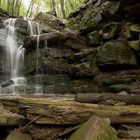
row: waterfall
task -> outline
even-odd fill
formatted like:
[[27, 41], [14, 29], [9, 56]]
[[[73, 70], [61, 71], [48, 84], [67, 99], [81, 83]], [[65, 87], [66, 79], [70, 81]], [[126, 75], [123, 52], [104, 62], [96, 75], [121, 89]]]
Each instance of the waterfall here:
[[[0, 87], [0, 94], [3, 95], [21, 95], [26, 94], [26, 89], [31, 88], [27, 84], [26, 77], [24, 77], [25, 74], [24, 69], [25, 71], [24, 60], [24, 55], [25, 49], [22, 44], [17, 40], [20, 40], [20, 36], [18, 36], [19, 32], [18, 20], [15, 18], [9, 18], [11, 19], [7, 19], [4, 23], [5, 27], [5, 29], [1, 30], [4, 35], [0, 33], [0, 39], [5, 43], [3, 43], [5, 47], [5, 60], [6, 78], [6, 82], [3, 82]], [[37, 40], [36, 49], [36, 56], [35, 61], [36, 65], [36, 69], [34, 77], [35, 77], [35, 80], [33, 84], [34, 93], [32, 94], [36, 94], [39, 95], [43, 93], [43, 82], [42, 78], [43, 74], [43, 70], [41, 67], [40, 60], [41, 56], [40, 44], [40, 36], [41, 32], [39, 24], [35, 23], [30, 20], [24, 19], [24, 21], [26, 21], [28, 25], [26, 28], [29, 33], [30, 36], [36, 36]]]
[[[15, 27], [16, 19], [12, 18], [6, 20], [4, 24], [5, 24], [5, 29], [7, 33], [6, 36], [5, 44], [6, 48], [6, 74], [9, 74], [9, 79], [5, 79], [7, 80], [11, 79], [14, 83], [9, 90], [14, 94], [12, 95], [17, 95], [19, 92], [19, 87], [23, 86], [23, 88], [25, 88], [26, 80], [26, 78], [24, 76], [24, 50], [23, 45], [19, 45], [17, 41], [16, 29]], [[23, 89], [24, 93], [25, 91], [25, 89]]]

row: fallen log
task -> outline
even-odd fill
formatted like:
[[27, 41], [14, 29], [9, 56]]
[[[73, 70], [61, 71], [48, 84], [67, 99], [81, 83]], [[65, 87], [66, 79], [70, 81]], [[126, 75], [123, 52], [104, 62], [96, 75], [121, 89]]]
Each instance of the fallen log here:
[[80, 93], [75, 96], [75, 101], [77, 101], [83, 103], [97, 103], [105, 101], [111, 99], [115, 101], [119, 101], [124, 102], [128, 104], [140, 105], [140, 95], [122, 95], [118, 94], [102, 93], [93, 93], [95, 94], [91, 93], [85, 93], [87, 94], [83, 93]]
[[[32, 97], [1, 97], [0, 99], [0, 103], [2, 103], [5, 108], [13, 112], [17, 113], [22, 114], [30, 121], [35, 120], [34, 123], [38, 124], [63, 125], [77, 125], [82, 123], [86, 121], [92, 116], [98, 116], [102, 118], [110, 118], [112, 124], [125, 123], [140, 123], [140, 106], [138, 105], [134, 105], [112, 106], [93, 104], [85, 103], [81, 103], [74, 101], [74, 98], [58, 97], [50, 97], [46, 98], [46, 97], [41, 98], [41, 97], [36, 98]], [[38, 117], [37, 121], [34, 119]]]

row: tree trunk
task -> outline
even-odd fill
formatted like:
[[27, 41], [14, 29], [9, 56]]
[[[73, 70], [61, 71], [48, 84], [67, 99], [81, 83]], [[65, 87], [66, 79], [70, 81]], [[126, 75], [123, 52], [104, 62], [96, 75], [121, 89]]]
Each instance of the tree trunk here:
[[61, 10], [62, 10], [63, 18], [67, 18], [66, 17], [65, 6], [64, 8], [65, 4], [64, 6], [64, 0], [60, 0]]
[[18, 17], [20, 13], [21, 3], [22, 5], [22, 0], [20, 0], [20, 1], [18, 8], [17, 15]]
[[34, 121], [36, 124], [40, 124], [61, 125], [75, 125], [80, 124], [86, 121], [92, 116], [98, 116], [102, 118], [110, 118], [110, 120], [112, 124], [127, 123], [140, 123], [140, 106], [125, 106], [127, 105], [121, 106], [111, 106], [94, 104], [80, 103], [74, 101], [73, 97], [66, 97], [54, 96], [49, 98], [47, 94], [47, 98], [43, 97], [30, 97], [1, 97], [0, 99], [0, 103], [2, 103], [5, 108], [11, 111], [16, 113], [23, 114], [24, 112], [24, 115], [27, 119], [31, 121], [36, 120]]
[[31, 10], [35, 2], [35, 0], [31, 0], [29, 7], [27, 11], [26, 16], [28, 17]]
[[86, 94], [80, 93], [76, 95], [75, 100], [76, 101], [83, 103], [97, 103], [105, 101], [111, 99], [115, 101], [119, 101], [124, 102], [128, 104], [135, 104], [140, 105], [140, 95], [134, 95], [136, 96], [130, 95], [121, 95], [117, 94], [101, 93], [95, 93], [97, 94], [93, 93], [88, 93]]
[[52, 9], [53, 11], [55, 16], [57, 17], [56, 6], [56, 1], [54, 0], [52, 0]]
[[72, 10], [74, 10], [74, 6], [72, 2], [70, 1], [72, 0], [68, 0], [70, 6]]

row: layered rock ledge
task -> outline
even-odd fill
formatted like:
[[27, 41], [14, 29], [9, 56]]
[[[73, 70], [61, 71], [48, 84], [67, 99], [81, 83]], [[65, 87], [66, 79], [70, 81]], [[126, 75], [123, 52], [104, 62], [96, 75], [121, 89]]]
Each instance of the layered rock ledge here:
[[[94, 116], [102, 118], [106, 118], [110, 119], [111, 124], [114, 126], [117, 124], [119, 126], [126, 124], [131, 127], [131, 125], [136, 125], [138, 128], [140, 121], [140, 106], [138, 105], [129, 105], [123, 104], [120, 102], [111, 105], [103, 103], [96, 104], [86, 103], [82, 103], [74, 101], [74, 96], [72, 95], [64, 95], [66, 96], [58, 95], [49, 95], [45, 97], [38, 96], [30, 97], [0, 97], [0, 100], [1, 106], [5, 107], [1, 109], [5, 112], [0, 115], [0, 120], [1, 120], [6, 116], [6, 120], [9, 117], [11, 120], [6, 123], [4, 123], [5, 126], [12, 125], [12, 126], [19, 125], [15, 128], [20, 132], [25, 133], [29, 133], [33, 138], [33, 140], [39, 140], [37, 139], [46, 140], [47, 136], [49, 138], [47, 140], [55, 140], [55, 138], [63, 139], [63, 137], [68, 137], [72, 132], [78, 128], [79, 128], [79, 125], [87, 121], [90, 117]], [[28, 122], [24, 124], [20, 122], [24, 121], [23, 120]], [[41, 131], [43, 132], [39, 134], [37, 131]], [[3, 124], [1, 123], [0, 123], [1, 127]], [[8, 113], [11, 112], [13, 113]], [[21, 120], [23, 121], [18, 121]], [[5, 114], [6, 111], [6, 115]]]

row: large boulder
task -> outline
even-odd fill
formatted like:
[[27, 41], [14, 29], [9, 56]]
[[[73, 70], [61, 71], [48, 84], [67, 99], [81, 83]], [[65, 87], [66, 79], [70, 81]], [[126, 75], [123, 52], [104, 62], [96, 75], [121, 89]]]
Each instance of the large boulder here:
[[79, 129], [72, 134], [68, 139], [69, 140], [82, 140], [80, 139], [85, 140], [115, 140], [117, 139], [115, 131], [109, 124], [109, 120], [107, 119], [103, 119], [96, 117], [92, 116], [94, 117], [91, 117], [88, 121], [81, 125]]
[[50, 32], [51, 31], [60, 30], [64, 28], [65, 28], [65, 24], [58, 18], [52, 14], [51, 13], [41, 12], [35, 17], [35, 21], [39, 22], [42, 26], [44, 30], [45, 31]]
[[119, 67], [123, 68], [124, 65], [124, 67], [127, 66], [136, 66], [138, 64], [137, 59], [134, 53], [129, 47], [127, 43], [128, 42], [118, 41], [110, 41], [108, 42], [107, 42], [102, 46], [99, 47], [97, 51], [97, 59], [98, 65], [102, 67], [106, 67], [110, 68], [114, 66], [116, 69], [116, 67], [120, 68]]

